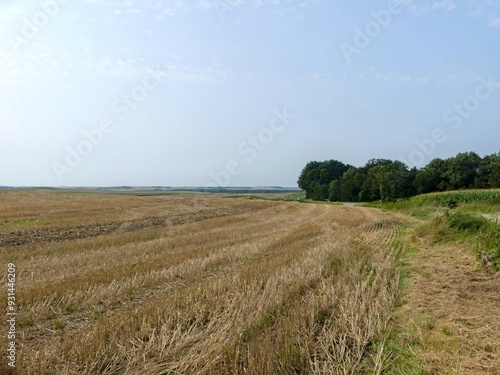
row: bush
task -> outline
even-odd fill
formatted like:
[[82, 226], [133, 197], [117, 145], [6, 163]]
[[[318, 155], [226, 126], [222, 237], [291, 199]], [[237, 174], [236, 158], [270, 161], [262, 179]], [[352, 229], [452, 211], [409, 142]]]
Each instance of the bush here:
[[487, 220], [483, 218], [459, 212], [449, 217], [449, 226], [454, 229], [461, 231], [476, 232], [487, 226], [488, 224]]
[[477, 251], [478, 256], [484, 251], [496, 270], [500, 270], [500, 231], [498, 225], [484, 218], [461, 212], [457, 212], [452, 215], [448, 210], [445, 214], [437, 217], [418, 228], [417, 235], [431, 239], [435, 243], [457, 242], [456, 241], [468, 243], [472, 249]]
[[457, 207], [457, 201], [453, 199], [448, 199], [444, 202], [444, 206], [447, 208], [452, 209]]

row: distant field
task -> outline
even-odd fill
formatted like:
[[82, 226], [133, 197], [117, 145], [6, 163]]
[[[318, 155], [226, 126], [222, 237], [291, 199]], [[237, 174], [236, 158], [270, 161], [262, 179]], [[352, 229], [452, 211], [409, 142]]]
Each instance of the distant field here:
[[37, 191], [44, 191], [64, 193], [87, 194], [111, 194], [115, 195], [120, 194], [124, 195], [143, 196], [183, 195], [198, 194], [266, 194], [275, 196], [277, 195], [302, 194], [301, 189], [290, 187], [290, 188], [274, 186], [265, 187], [159, 187], [152, 186], [142, 187], [123, 186], [115, 187], [70, 187], [66, 188], [42, 187], [17, 188], [0, 186], [0, 190]]
[[[269, 200], [177, 195], [140, 197], [118, 195], [0, 190], [0, 247], [2, 285], [6, 285], [7, 262], [16, 264], [17, 286], [17, 367], [14, 371], [6, 365], [4, 352], [1, 357], [0, 374], [274, 374], [381, 373], [387, 359], [384, 344], [389, 328], [390, 316], [398, 290], [399, 272], [392, 244], [401, 224], [391, 216], [369, 208], [305, 204]], [[6, 348], [6, 318], [1, 318], [2, 348]], [[1, 292], [1, 308], [6, 311], [6, 287]]]

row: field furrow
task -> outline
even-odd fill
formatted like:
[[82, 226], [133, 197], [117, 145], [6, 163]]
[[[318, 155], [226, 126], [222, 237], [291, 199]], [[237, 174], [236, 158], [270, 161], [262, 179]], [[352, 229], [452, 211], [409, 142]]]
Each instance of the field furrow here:
[[[19, 278], [17, 294], [19, 338], [18, 366], [22, 374], [187, 374], [220, 374], [355, 373], [364, 367], [381, 366], [370, 345], [385, 333], [399, 278], [390, 245], [398, 225], [387, 216], [367, 208], [234, 199], [179, 197], [171, 200], [153, 198], [158, 206], [152, 207], [147, 199], [142, 210], [134, 199], [110, 216], [104, 203], [102, 212], [92, 205], [85, 208], [97, 217], [87, 217], [87, 224], [93, 227], [97, 221], [118, 223], [119, 229], [88, 238], [68, 238], [63, 241], [41, 241], [29, 244], [5, 246], [1, 257], [17, 264]], [[144, 216], [154, 214], [165, 219], [132, 229], [133, 223], [145, 223]], [[27, 228], [16, 231], [16, 236], [31, 235], [36, 228]], [[72, 216], [71, 211], [59, 209], [55, 215]], [[217, 214], [207, 215], [207, 206]], [[122, 212], [132, 215], [128, 220]], [[171, 213], [159, 216], [160, 211]]]

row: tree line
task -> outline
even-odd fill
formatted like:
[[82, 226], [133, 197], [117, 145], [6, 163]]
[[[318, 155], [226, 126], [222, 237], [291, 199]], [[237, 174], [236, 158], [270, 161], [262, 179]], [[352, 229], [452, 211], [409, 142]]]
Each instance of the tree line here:
[[393, 201], [400, 198], [405, 198], [424, 193], [474, 188], [479, 189], [500, 188], [500, 153], [480, 157], [476, 152], [466, 152], [447, 159], [436, 158], [420, 169], [410, 168], [401, 161], [385, 159], [371, 159], [363, 167], [355, 167], [336, 160], [330, 160], [321, 162], [311, 161], [304, 167], [298, 179], [298, 186], [306, 192], [306, 197], [315, 200], [324, 200], [350, 202], [381, 201]]

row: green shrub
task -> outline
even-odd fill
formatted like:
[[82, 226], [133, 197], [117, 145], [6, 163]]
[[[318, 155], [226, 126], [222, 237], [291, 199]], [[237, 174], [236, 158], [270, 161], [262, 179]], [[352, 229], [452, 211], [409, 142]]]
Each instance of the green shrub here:
[[457, 230], [462, 231], [476, 232], [487, 226], [488, 223], [486, 219], [479, 217], [459, 212], [449, 216], [448, 223], [450, 227]]
[[452, 209], [457, 207], [458, 205], [457, 201], [453, 199], [447, 199], [444, 203], [443, 205], [447, 208]]
[[417, 229], [417, 235], [424, 237], [431, 238], [435, 243], [450, 242], [458, 241], [467, 243], [477, 252], [478, 256], [483, 252], [488, 256], [488, 258], [496, 269], [500, 271], [500, 230], [498, 225], [485, 219], [485, 218], [461, 212], [451, 214], [448, 210], [444, 215], [439, 216]]

